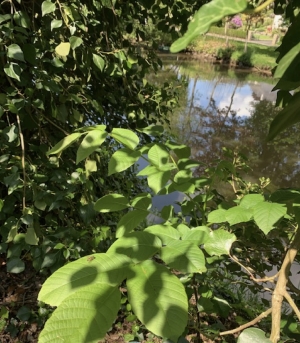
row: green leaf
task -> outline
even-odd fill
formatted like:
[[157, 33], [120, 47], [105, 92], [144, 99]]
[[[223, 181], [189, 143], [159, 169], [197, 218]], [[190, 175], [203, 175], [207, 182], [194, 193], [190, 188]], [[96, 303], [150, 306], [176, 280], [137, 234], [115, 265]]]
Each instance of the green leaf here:
[[156, 263], [153, 261], [149, 260], [132, 267], [132, 276], [128, 277], [127, 282], [129, 301], [134, 312], [147, 329], [151, 331], [155, 334], [164, 338], [168, 338], [177, 343], [178, 338], [183, 332], [187, 324], [188, 314], [188, 301], [184, 287], [176, 276], [172, 275], [168, 269], [163, 266]]
[[98, 130], [93, 130], [86, 135], [82, 141], [77, 151], [76, 160], [76, 165], [87, 157], [97, 149], [98, 149], [105, 140], [108, 134], [106, 131]]
[[39, 241], [35, 231], [34, 227], [28, 227], [27, 230], [25, 237], [25, 240], [27, 244], [34, 245], [38, 245], [38, 243]]
[[141, 151], [134, 151], [130, 149], [126, 148], [124, 148], [115, 152], [110, 159], [108, 168], [109, 172], [108, 174], [109, 176], [115, 173], [118, 173], [127, 169], [132, 166], [135, 162], [137, 162], [141, 155]]
[[64, 138], [59, 142], [51, 149], [47, 152], [47, 155], [56, 154], [57, 154], [64, 150], [79, 138], [83, 133], [74, 133], [69, 135]]
[[46, 323], [44, 328], [39, 337], [39, 343], [98, 343], [100, 339], [104, 338], [107, 332], [116, 318], [120, 306], [121, 296], [119, 289], [106, 284], [94, 284], [85, 287], [77, 291], [64, 300], [58, 308], [54, 312]]
[[215, 255], [219, 256], [224, 254], [228, 255], [230, 252], [231, 247], [233, 242], [236, 241], [236, 237], [234, 234], [230, 233], [223, 229], [216, 229], [218, 230], [211, 231], [209, 235], [209, 238], [204, 245], [204, 248], [209, 255]]
[[[22, 11], [18, 11], [14, 13], [14, 19], [17, 25], [27, 29], [30, 28], [31, 24], [31, 21], [27, 13], [28, 12]], [[10, 15], [9, 16], [10, 18]]]
[[19, 45], [15, 44], [12, 44], [8, 46], [7, 56], [10, 58], [22, 61], [24, 61], [25, 63], [24, 56], [23, 52]]
[[54, 12], [56, 8], [55, 3], [53, 3], [49, 0], [47, 0], [42, 3], [42, 16], [43, 16], [50, 13]]
[[99, 212], [104, 213], [123, 210], [124, 209], [129, 207], [129, 202], [127, 198], [120, 194], [109, 194], [97, 200], [95, 204], [94, 209]]
[[10, 259], [7, 263], [6, 268], [7, 268], [7, 272], [11, 273], [15, 273], [15, 274], [23, 272], [25, 269], [25, 263], [19, 258], [13, 257], [15, 258]]
[[269, 202], [264, 202], [256, 205], [253, 209], [254, 220], [261, 230], [267, 235], [269, 231], [270, 231], [274, 228], [274, 224], [286, 214], [287, 210], [287, 209], [284, 204], [273, 203]]
[[38, 296], [38, 300], [42, 301], [52, 306], [58, 306], [67, 298], [72, 294], [83, 288], [92, 284], [106, 284], [115, 286], [122, 282], [126, 277], [127, 267], [131, 261], [126, 256], [100, 253], [89, 256], [86, 256], [64, 266], [56, 271], [46, 280], [41, 289]]
[[205, 243], [209, 238], [210, 230], [208, 227], [204, 226], [199, 226], [201, 227], [196, 227], [190, 230], [181, 236], [183, 241], [188, 241], [197, 245], [200, 245]]
[[51, 31], [56, 28], [60, 28], [61, 27], [63, 22], [61, 21], [63, 20], [53, 19], [51, 22]]
[[111, 245], [107, 252], [111, 255], [124, 255], [130, 258], [135, 263], [143, 261], [148, 259], [160, 250], [161, 246], [161, 242], [159, 238], [147, 232], [132, 232], [120, 238]]
[[226, 220], [230, 225], [234, 225], [239, 223], [246, 222], [250, 221], [253, 215], [252, 211], [239, 206], [235, 206], [227, 210], [226, 215], [225, 213]]
[[152, 125], [147, 127], [139, 129], [138, 130], [138, 131], [146, 134], [150, 136], [161, 136], [164, 131], [164, 127], [160, 125]]
[[169, 153], [164, 146], [156, 144], [152, 146], [148, 152], [148, 156], [150, 163], [159, 169], [164, 166], [169, 162]]
[[264, 331], [261, 330], [257, 328], [248, 328], [244, 330], [238, 338], [237, 343], [250, 343], [248, 342], [255, 343], [271, 343], [271, 341], [267, 338], [266, 337]]
[[294, 67], [293, 66], [292, 62], [298, 58], [299, 60], [300, 48], [300, 43], [298, 43], [287, 52], [280, 60], [275, 70], [274, 76], [273, 76], [275, 79], [284, 78], [284, 74], [287, 72], [288, 68]]
[[136, 209], [145, 210], [149, 210], [152, 204], [152, 199], [150, 194], [148, 193], [140, 193], [132, 199], [131, 204], [132, 207]]
[[83, 42], [82, 38], [74, 36], [71, 36], [69, 39], [70, 44], [72, 49], [74, 50], [82, 44]]
[[175, 240], [179, 240], [180, 238], [180, 233], [175, 229], [171, 226], [167, 225], [157, 224], [159, 225], [155, 225], [147, 227], [144, 231], [144, 232], [148, 232], [160, 238], [160, 239], [164, 245], [168, 245], [171, 242]]
[[135, 149], [139, 142], [139, 139], [137, 135], [133, 132], [131, 130], [119, 128], [114, 128], [111, 133], [110, 135], [117, 141], [125, 146], [130, 149], [133, 150]]
[[294, 94], [288, 105], [281, 110], [273, 120], [271, 123], [267, 139], [270, 140], [274, 139], [280, 132], [300, 121], [299, 113], [300, 101], [300, 93], [298, 92]]
[[4, 70], [4, 71], [8, 76], [17, 80], [20, 81], [21, 69], [19, 65], [15, 63], [11, 62], [11, 63], [5, 65]]
[[161, 249], [161, 257], [164, 262], [170, 267], [174, 269], [178, 270], [184, 273], [199, 273], [206, 272], [205, 262], [205, 258], [203, 253], [196, 244], [186, 241], [172, 241], [166, 246]]
[[135, 229], [143, 220], [145, 220], [149, 213], [148, 211], [138, 210], [133, 210], [124, 215], [118, 223], [117, 225], [116, 236], [117, 238], [121, 237]]
[[102, 71], [104, 70], [105, 64], [105, 60], [100, 56], [96, 54], [92, 54], [93, 56], [93, 61], [97, 68], [101, 70]]
[[[147, 179], [149, 187], [152, 189], [155, 194], [157, 194], [166, 184], [169, 180], [171, 176], [171, 174], [170, 170], [165, 171], [161, 171], [156, 168], [157, 167], [151, 166], [153, 168], [149, 169], [151, 168], [148, 169], [149, 171]], [[138, 174], [141, 175], [141, 173]]]
[[208, 222], [211, 223], [221, 223], [226, 222], [226, 215], [227, 211], [224, 209], [218, 209], [213, 211], [208, 214]]
[[174, 53], [178, 52], [186, 48], [189, 43], [195, 38], [202, 34], [206, 33], [211, 25], [219, 21], [223, 18], [230, 15], [243, 12], [247, 7], [248, 3], [247, 0], [214, 0], [204, 5], [200, 8], [193, 18], [189, 23], [187, 32], [180, 38], [175, 41], [171, 46], [170, 51]]
[[245, 209], [250, 209], [257, 205], [257, 204], [265, 201], [264, 196], [260, 194], [246, 194], [242, 199], [239, 206]]
[[64, 56], [67, 56], [69, 54], [71, 45], [70, 44], [69, 42], [61, 42], [55, 49], [55, 51], [58, 55], [66, 57]]

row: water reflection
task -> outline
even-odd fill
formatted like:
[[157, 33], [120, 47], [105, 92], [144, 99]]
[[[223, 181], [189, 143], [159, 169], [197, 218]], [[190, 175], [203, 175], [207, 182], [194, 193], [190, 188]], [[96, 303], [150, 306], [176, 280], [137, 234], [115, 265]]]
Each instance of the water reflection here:
[[270, 78], [263, 78], [258, 75], [235, 71], [213, 66], [208, 64], [206, 68], [198, 62], [190, 62], [186, 64], [175, 64], [165, 63], [165, 67], [177, 74], [178, 78], [186, 80], [186, 87], [182, 87], [180, 95], [181, 106], [175, 112], [171, 120], [172, 133], [176, 136], [179, 141], [188, 145], [192, 148], [193, 157], [199, 159], [207, 165], [211, 165], [213, 161], [222, 158], [222, 146], [242, 152], [249, 159], [248, 163], [252, 170], [251, 177], [256, 181], [262, 176], [270, 178], [276, 187], [300, 187], [299, 138], [300, 129], [299, 125], [289, 129], [274, 141], [270, 143], [266, 142], [269, 124], [279, 110], [275, 108], [276, 93], [271, 91], [275, 82]]

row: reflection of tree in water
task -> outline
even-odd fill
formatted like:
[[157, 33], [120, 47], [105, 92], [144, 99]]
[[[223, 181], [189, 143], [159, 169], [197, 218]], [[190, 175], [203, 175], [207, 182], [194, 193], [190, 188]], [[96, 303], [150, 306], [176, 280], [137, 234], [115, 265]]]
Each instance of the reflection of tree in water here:
[[[195, 78], [191, 87], [192, 90], [185, 109], [177, 112], [171, 120], [172, 132], [184, 143], [191, 147], [193, 156], [208, 166], [213, 164], [214, 161], [223, 158], [222, 153], [222, 147], [226, 147], [241, 152], [249, 158], [248, 163], [252, 170], [251, 174], [257, 182], [258, 177], [269, 177], [274, 185], [287, 188], [290, 184], [294, 187], [300, 187], [300, 163], [299, 159], [300, 151], [300, 126], [289, 129], [274, 141], [270, 143], [266, 142], [266, 138], [271, 120], [278, 113], [271, 101], [266, 100], [256, 101], [252, 102], [251, 116], [247, 117], [240, 117], [232, 108], [234, 101], [234, 97], [240, 81], [237, 81], [229, 100], [228, 106], [222, 108], [218, 108], [214, 99], [214, 93], [218, 84], [222, 79], [217, 79], [210, 95], [208, 105], [204, 107], [195, 104], [197, 78]], [[186, 100], [186, 93], [184, 97]], [[199, 100], [199, 94], [197, 96]]]

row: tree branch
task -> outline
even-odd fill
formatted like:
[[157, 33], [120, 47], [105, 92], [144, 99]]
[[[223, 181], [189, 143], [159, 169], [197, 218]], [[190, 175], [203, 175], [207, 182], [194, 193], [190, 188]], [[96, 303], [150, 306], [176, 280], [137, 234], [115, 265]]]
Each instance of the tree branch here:
[[237, 328], [227, 331], [221, 332], [220, 334], [221, 336], [225, 335], [232, 334], [239, 332], [249, 327], [254, 325], [264, 318], [268, 316], [271, 312], [272, 314], [272, 308], [267, 309], [269, 310], [263, 312], [257, 317], [251, 321], [247, 323], [242, 325]]
[[297, 316], [300, 321], [300, 312], [297, 306], [292, 298], [288, 292], [286, 291], [284, 294], [284, 296]]
[[272, 296], [272, 327], [270, 339], [272, 343], [277, 343], [280, 338], [280, 333], [281, 311], [283, 299], [287, 292], [286, 288], [289, 278], [289, 274], [291, 266], [296, 256], [298, 251], [298, 247], [300, 246], [300, 230], [298, 226], [293, 242], [287, 252], [282, 264], [279, 274], [278, 280]]

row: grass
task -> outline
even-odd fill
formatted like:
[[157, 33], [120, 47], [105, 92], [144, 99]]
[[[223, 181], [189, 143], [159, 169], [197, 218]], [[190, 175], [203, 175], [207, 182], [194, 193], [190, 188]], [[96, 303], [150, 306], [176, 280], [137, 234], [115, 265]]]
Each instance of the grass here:
[[276, 66], [276, 59], [279, 54], [275, 51], [275, 47], [259, 45], [254, 43], [248, 43], [247, 53], [244, 52], [244, 42], [234, 41], [229, 39], [228, 45], [227, 47], [224, 39], [217, 38], [211, 37], [205, 36], [207, 37], [200, 37], [193, 41], [188, 48], [194, 52], [205, 53], [213, 56], [220, 59], [224, 59], [234, 63], [242, 63], [243, 66], [254, 67], [265, 70], [270, 70]]

